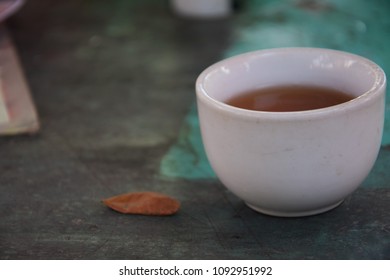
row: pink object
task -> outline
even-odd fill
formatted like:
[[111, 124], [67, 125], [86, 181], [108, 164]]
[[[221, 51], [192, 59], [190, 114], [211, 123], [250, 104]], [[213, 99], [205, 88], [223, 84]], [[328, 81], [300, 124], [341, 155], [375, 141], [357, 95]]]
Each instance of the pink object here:
[[2, 21], [4, 20], [13, 14], [24, 4], [24, 0], [0, 0], [0, 21]]

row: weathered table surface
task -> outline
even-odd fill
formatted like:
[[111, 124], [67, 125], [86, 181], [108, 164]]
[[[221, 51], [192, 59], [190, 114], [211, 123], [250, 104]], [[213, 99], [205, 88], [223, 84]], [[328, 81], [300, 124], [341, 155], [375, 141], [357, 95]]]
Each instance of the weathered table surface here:
[[[201, 21], [178, 18], [171, 12], [168, 1], [93, 1], [71, 0], [67, 1], [31, 0], [6, 23], [16, 46], [40, 117], [41, 129], [38, 135], [0, 137], [0, 259], [390, 259], [390, 149], [389, 126], [387, 121], [383, 143], [375, 168], [363, 185], [338, 208], [320, 215], [303, 218], [276, 218], [256, 213], [223, 187], [210, 170], [199, 143], [194, 102], [194, 80], [206, 66], [224, 57], [252, 49], [293, 45], [327, 47], [352, 51], [371, 58], [390, 71], [388, 1], [243, 1], [232, 17], [221, 20]], [[181, 200], [181, 209], [176, 215], [168, 217], [137, 216], [121, 215], [103, 206], [101, 199], [126, 192], [146, 190], [162, 192]]]

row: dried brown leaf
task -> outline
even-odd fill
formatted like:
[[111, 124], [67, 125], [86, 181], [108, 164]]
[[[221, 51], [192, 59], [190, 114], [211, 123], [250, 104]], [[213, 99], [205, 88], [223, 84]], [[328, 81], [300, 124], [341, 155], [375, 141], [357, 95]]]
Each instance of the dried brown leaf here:
[[127, 193], [108, 198], [103, 200], [103, 203], [110, 208], [121, 213], [128, 214], [151, 215], [156, 215], [160, 216], [171, 215], [175, 214], [179, 210], [180, 202], [175, 199], [163, 194], [155, 192], [133, 192], [131, 193]]

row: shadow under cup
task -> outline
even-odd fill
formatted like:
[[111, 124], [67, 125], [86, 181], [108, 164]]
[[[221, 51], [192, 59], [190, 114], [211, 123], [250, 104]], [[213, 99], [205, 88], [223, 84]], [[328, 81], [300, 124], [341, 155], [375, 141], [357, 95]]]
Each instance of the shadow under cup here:
[[[196, 84], [198, 110], [202, 137], [208, 159], [217, 176], [228, 189], [245, 201], [247, 205], [259, 212], [279, 216], [303, 216], [316, 214], [332, 209], [338, 205], [362, 183], [374, 165], [380, 147], [383, 129], [386, 79], [383, 70], [376, 64], [362, 57], [348, 53], [327, 49], [305, 48], [285, 48], [258, 51], [244, 54], [221, 61], [204, 70], [198, 78]], [[253, 89], [280, 85], [300, 85], [317, 86], [338, 89], [356, 97], [350, 101], [329, 107], [313, 110], [289, 112], [269, 112], [255, 111], [238, 108], [225, 104], [226, 100]]]

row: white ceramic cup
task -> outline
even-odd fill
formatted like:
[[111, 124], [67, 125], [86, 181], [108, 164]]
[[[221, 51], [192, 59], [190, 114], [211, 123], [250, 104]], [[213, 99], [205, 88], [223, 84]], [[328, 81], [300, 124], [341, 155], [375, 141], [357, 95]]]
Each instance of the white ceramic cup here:
[[[367, 176], [375, 163], [381, 143], [384, 119], [386, 77], [382, 69], [370, 60], [350, 53], [326, 49], [306, 48], [283, 48], [256, 51], [240, 55], [218, 62], [202, 72], [196, 82], [198, 112], [202, 137], [208, 159], [217, 176], [226, 187], [254, 210], [271, 215], [288, 217], [313, 215], [327, 211], [337, 206], [360, 185]], [[350, 101], [333, 106], [314, 110], [287, 112], [267, 112], [242, 109], [225, 104], [226, 100], [248, 90], [264, 87], [291, 84], [299, 84], [320, 86], [338, 89], [352, 94], [355, 98]]]
[[176, 13], [185, 17], [200, 18], [217, 18], [226, 17], [231, 14], [231, 9], [232, 5], [230, 0], [171, 0], [171, 5], [173, 9]]

